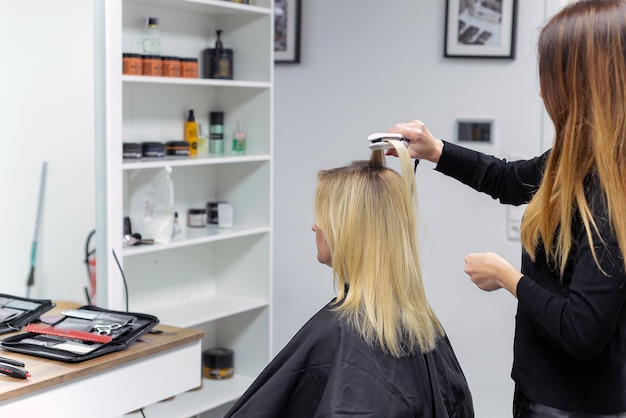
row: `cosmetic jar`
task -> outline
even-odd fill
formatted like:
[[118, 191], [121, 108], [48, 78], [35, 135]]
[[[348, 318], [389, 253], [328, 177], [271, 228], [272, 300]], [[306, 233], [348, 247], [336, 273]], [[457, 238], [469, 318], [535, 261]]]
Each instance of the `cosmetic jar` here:
[[180, 58], [181, 66], [181, 76], [185, 78], [198, 78], [198, 58]]
[[163, 56], [162, 59], [162, 76], [169, 77], [181, 77], [181, 61], [179, 57], [169, 56]]
[[203, 351], [202, 356], [202, 360], [203, 366], [202, 371], [203, 377], [208, 378], [206, 379], [220, 380], [231, 378], [234, 374], [234, 368], [233, 364], [234, 358], [234, 354], [232, 350], [225, 348], [213, 348]]
[[142, 59], [141, 54], [131, 53], [123, 53], [123, 74], [128, 75], [142, 75]]
[[206, 209], [207, 217], [207, 224], [210, 224], [219, 225], [219, 205], [228, 202], [220, 201], [214, 201], [212, 202], [208, 202], [207, 205]]
[[161, 157], [165, 156], [165, 144], [158, 142], [142, 142], [142, 153], [144, 157]]
[[131, 158], [136, 159], [141, 158], [143, 154], [142, 149], [142, 145], [139, 143], [123, 143], [123, 158]]
[[170, 156], [189, 156], [190, 152], [189, 151], [189, 143], [185, 141], [170, 141], [165, 143], [166, 154]]
[[157, 55], [143, 55], [142, 62], [142, 75], [147, 76], [162, 76], [162, 61], [161, 56]]
[[206, 209], [200, 208], [193, 208], [188, 210], [188, 218], [187, 222], [189, 227], [205, 227], [206, 225], [207, 214]]

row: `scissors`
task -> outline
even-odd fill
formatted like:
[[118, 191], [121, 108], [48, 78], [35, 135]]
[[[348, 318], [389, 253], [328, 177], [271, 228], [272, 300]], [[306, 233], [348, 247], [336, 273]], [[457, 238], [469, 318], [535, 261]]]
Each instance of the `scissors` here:
[[93, 326], [93, 328], [97, 333], [99, 335], [111, 335], [112, 331], [116, 330], [122, 327], [124, 325], [117, 323], [114, 323], [110, 324], [97, 324]]

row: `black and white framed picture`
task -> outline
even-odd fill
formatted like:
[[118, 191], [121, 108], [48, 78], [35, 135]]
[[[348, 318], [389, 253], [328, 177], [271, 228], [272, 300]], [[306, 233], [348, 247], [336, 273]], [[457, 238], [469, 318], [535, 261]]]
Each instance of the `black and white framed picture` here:
[[274, 63], [300, 63], [300, 35], [301, 13], [301, 0], [274, 0], [274, 18], [275, 22], [274, 33]]
[[444, 57], [480, 58], [514, 58], [515, 52], [515, 39], [517, 0], [446, 0], [446, 15]]

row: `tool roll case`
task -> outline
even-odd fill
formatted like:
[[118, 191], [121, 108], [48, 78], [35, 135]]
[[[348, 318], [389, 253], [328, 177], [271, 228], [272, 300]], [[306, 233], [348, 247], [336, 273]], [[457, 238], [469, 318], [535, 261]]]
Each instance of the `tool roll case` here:
[[5, 294], [0, 294], [0, 334], [3, 334], [19, 330], [24, 326], [35, 320], [48, 311], [52, 309], [55, 305], [51, 300], [43, 299], [36, 299], [26, 298]]
[[97, 357], [109, 353], [123, 350], [159, 323], [158, 318], [147, 314], [108, 310], [90, 305], [86, 305], [76, 309], [70, 309], [63, 311], [63, 317], [52, 325], [41, 323], [30, 323], [25, 328], [25, 333], [9, 336], [2, 340], [0, 346], [6, 350], [73, 363], [79, 362]]

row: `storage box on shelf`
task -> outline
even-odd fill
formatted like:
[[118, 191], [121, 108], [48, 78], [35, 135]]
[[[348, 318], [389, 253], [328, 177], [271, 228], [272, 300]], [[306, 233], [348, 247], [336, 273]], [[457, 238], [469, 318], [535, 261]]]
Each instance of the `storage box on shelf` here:
[[[147, 406], [150, 416], [185, 417], [215, 408], [237, 399], [270, 359], [271, 260], [272, 132], [273, 23], [272, 0], [256, 0], [252, 6], [222, 0], [117, 0], [106, 3], [107, 56], [106, 139], [105, 188], [99, 197], [103, 199], [106, 234], [98, 243], [109, 250], [98, 252], [98, 280], [98, 304], [123, 310], [127, 296], [129, 310], [154, 314], [165, 324], [202, 329], [205, 333], [203, 348], [222, 346], [235, 351], [235, 377], [221, 381], [204, 380], [202, 389], [179, 395], [173, 401]], [[160, 170], [170, 166], [175, 198], [174, 204], [182, 231], [167, 242], [123, 248], [123, 219], [129, 213], [128, 178], [136, 170]], [[216, 30], [221, 30], [223, 46], [234, 50], [234, 76], [232, 80], [134, 75], [122, 75], [122, 52], [138, 53], [143, 22], [147, 16], [158, 16], [162, 56], [198, 57], [202, 76], [202, 50], [214, 47]], [[189, 109], [193, 109], [199, 124], [208, 129], [210, 111], [224, 111], [224, 156], [144, 158], [136, 160], [122, 158], [122, 142], [164, 142], [182, 139], [184, 122]], [[210, 201], [228, 201], [234, 208], [233, 227], [223, 228], [214, 225], [201, 228], [187, 227], [187, 209], [203, 207]], [[246, 155], [231, 155], [232, 134], [239, 120], [245, 124], [247, 135]], [[126, 285], [117, 266], [116, 256], [123, 269]]]

